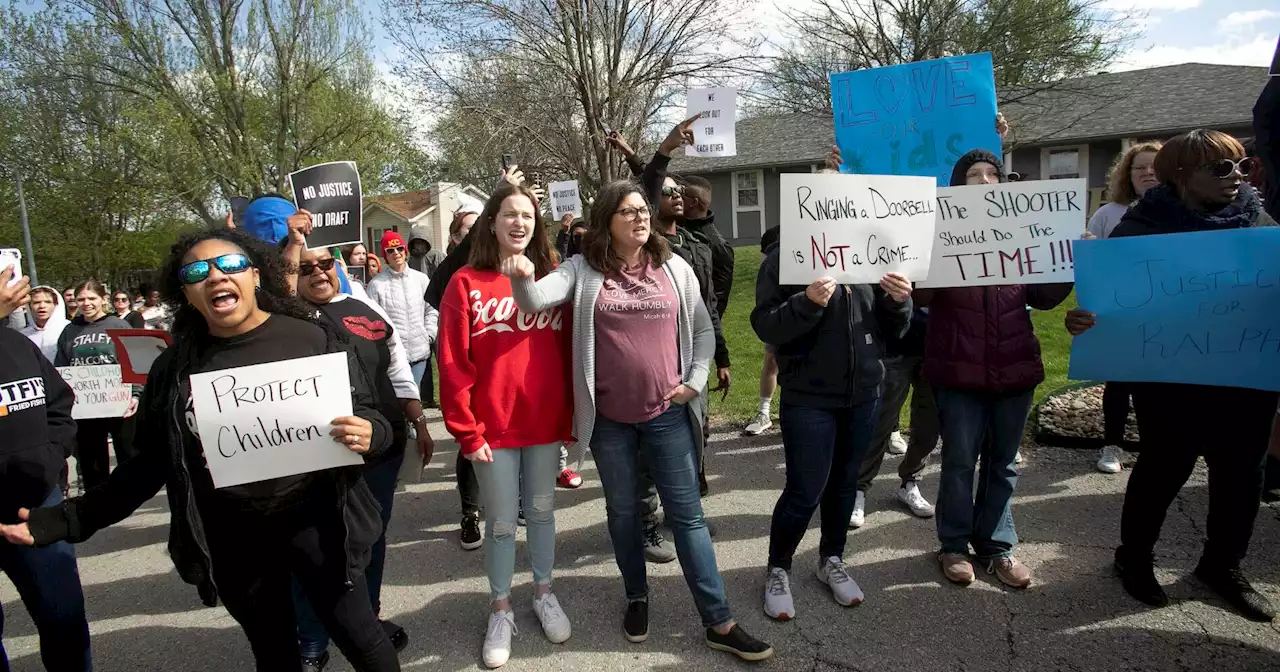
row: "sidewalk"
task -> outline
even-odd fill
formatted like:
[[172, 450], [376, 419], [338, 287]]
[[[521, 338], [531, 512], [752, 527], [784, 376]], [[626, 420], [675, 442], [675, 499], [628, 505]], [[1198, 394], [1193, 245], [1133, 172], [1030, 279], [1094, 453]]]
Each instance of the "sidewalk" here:
[[[945, 583], [935, 563], [934, 521], [914, 519], [894, 501], [896, 465], [891, 457], [869, 496], [867, 526], [851, 534], [846, 560], [868, 598], [859, 608], [840, 609], [813, 575], [818, 537], [814, 527], [802, 544], [793, 578], [798, 618], [788, 624], [769, 622], [759, 605], [770, 515], [784, 476], [779, 435], [771, 432], [761, 437], [714, 436], [707, 464], [712, 493], [704, 505], [717, 527], [716, 550], [734, 612], [750, 632], [775, 645], [775, 659], [761, 667], [777, 670], [1076, 670], [1256, 670], [1280, 668], [1280, 626], [1254, 624], [1235, 615], [1190, 576], [1200, 549], [1207, 497], [1202, 467], [1171, 510], [1157, 556], [1173, 605], [1155, 612], [1126, 596], [1110, 571], [1127, 471], [1116, 477], [1093, 472], [1093, 452], [1028, 447], [1013, 511], [1022, 542], [1017, 556], [1033, 570], [1036, 582], [1025, 592], [1007, 591], [985, 573], [967, 590]], [[718, 670], [750, 667], [704, 646], [697, 616], [677, 563], [650, 567], [651, 637], [643, 644], [629, 644], [619, 630], [625, 600], [607, 534], [603, 501], [594, 465], [586, 464], [584, 488], [557, 493], [557, 594], [574, 624], [574, 635], [564, 646], [547, 643], [532, 612], [530, 579], [522, 541], [513, 598], [519, 630], [507, 670]], [[168, 514], [162, 494], [129, 519], [79, 547], [97, 671], [224, 671], [253, 669], [246, 642], [224, 609], [203, 609], [193, 588], [179, 581], [165, 553]], [[412, 484], [396, 499], [383, 598], [384, 614], [407, 628], [412, 641], [401, 657], [405, 670], [477, 670], [488, 609], [482, 551], [464, 552], [457, 545], [458, 502], [453, 482], [454, 445], [442, 441], [424, 484]], [[1260, 514], [1246, 570], [1272, 599], [1280, 602], [1280, 511], [1267, 506]], [[40, 671], [35, 631], [11, 584], [0, 579], [5, 644], [17, 672]], [[930, 465], [921, 490], [932, 500], [937, 488], [937, 466]], [[350, 670], [334, 647], [332, 671]]]

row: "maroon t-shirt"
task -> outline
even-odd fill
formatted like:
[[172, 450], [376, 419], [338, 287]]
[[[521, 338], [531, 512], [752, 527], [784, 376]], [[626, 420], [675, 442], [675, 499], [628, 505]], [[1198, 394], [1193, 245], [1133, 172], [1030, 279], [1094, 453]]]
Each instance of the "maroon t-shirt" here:
[[665, 412], [671, 404], [663, 398], [681, 382], [677, 337], [678, 297], [665, 270], [643, 264], [605, 277], [595, 305], [596, 406], [599, 413], [610, 420], [622, 423], [638, 423], [647, 421]]

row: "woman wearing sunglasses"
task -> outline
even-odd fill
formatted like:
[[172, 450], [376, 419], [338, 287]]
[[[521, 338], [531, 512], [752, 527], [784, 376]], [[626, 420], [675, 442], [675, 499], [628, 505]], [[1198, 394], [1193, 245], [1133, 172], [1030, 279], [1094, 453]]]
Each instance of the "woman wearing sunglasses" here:
[[11, 543], [45, 545], [62, 540], [81, 542], [98, 530], [121, 521], [165, 486], [171, 511], [169, 552], [182, 579], [197, 586], [204, 603], [212, 607], [219, 598], [244, 630], [260, 672], [298, 669], [300, 653], [290, 582], [296, 577], [330, 634], [357, 671], [399, 670], [395, 649], [374, 614], [362, 577], [374, 542], [381, 533], [378, 506], [357, 467], [336, 468], [214, 489], [194, 415], [188, 378], [194, 374], [337, 352], [348, 354], [354, 415], [334, 418], [330, 435], [351, 450], [373, 460], [390, 446], [391, 428], [375, 407], [368, 375], [339, 331], [311, 320], [315, 309], [289, 295], [279, 254], [240, 230], [216, 229], [185, 235], [173, 246], [161, 272], [164, 298], [175, 309], [174, 342], [152, 365], [141, 407], [138, 455], [118, 468], [103, 486], [55, 507], [19, 511], [24, 523], [0, 526], [0, 531]]
[[[57, 352], [54, 362], [56, 366], [76, 366], [117, 365], [115, 346], [107, 333], [107, 329], [130, 329], [131, 325], [106, 311], [109, 294], [100, 282], [89, 280], [76, 287], [76, 297], [79, 313], [65, 328], [59, 337]], [[77, 442], [75, 452], [84, 490], [94, 488], [106, 481], [110, 468], [108, 441], [109, 436], [119, 466], [132, 457], [135, 427], [134, 417], [143, 388], [134, 385], [131, 402], [122, 417], [85, 419], [77, 421]]]
[[[1246, 554], [1260, 504], [1264, 465], [1278, 393], [1241, 388], [1161, 383], [1133, 384], [1133, 401], [1143, 449], [1129, 477], [1121, 519], [1121, 545], [1115, 553], [1115, 564], [1127, 593], [1151, 606], [1164, 606], [1169, 601], [1154, 573], [1153, 554], [1167, 510], [1189, 477], [1200, 455], [1204, 455], [1209, 469], [1209, 508], [1206, 543], [1194, 574], [1249, 619], [1271, 621], [1276, 613], [1270, 601], [1252, 587], [1239, 568]], [[1256, 191], [1244, 181], [1254, 166], [1239, 142], [1227, 134], [1210, 130], [1197, 130], [1171, 139], [1155, 156], [1155, 172], [1160, 184], [1146, 191], [1113, 231], [1112, 238], [1198, 231], [1219, 231], [1277, 225], [1264, 211]], [[1075, 336], [1094, 326], [1097, 317], [1083, 306], [1067, 312], [1066, 327]]]
[[145, 320], [141, 314], [133, 310], [133, 301], [127, 292], [119, 291], [112, 294], [112, 307], [115, 315], [129, 324], [132, 329], [141, 329], [145, 328]]

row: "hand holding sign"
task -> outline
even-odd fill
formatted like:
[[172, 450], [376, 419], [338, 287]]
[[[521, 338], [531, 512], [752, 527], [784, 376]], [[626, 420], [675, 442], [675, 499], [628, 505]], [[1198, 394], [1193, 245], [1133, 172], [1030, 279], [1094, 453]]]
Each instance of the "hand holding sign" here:
[[884, 275], [880, 281], [880, 286], [896, 303], [904, 303], [910, 298], [912, 290], [911, 282], [903, 275], [899, 273], [891, 272]]
[[1079, 307], [1075, 307], [1067, 311], [1064, 320], [1064, 325], [1069, 333], [1073, 336], [1078, 336], [1094, 326], [1096, 323], [1096, 315]]
[[353, 452], [363, 454], [369, 452], [372, 435], [372, 424], [367, 420], [354, 416], [341, 416], [330, 421], [333, 428], [329, 433], [336, 441], [343, 444]]
[[814, 281], [806, 288], [805, 293], [806, 297], [812, 302], [820, 306], [825, 308], [828, 304], [833, 295], [837, 285], [835, 279], [829, 276], [825, 276]]
[[299, 209], [297, 212], [287, 218], [286, 223], [288, 228], [289, 244], [303, 247], [306, 243], [306, 237], [312, 233], [313, 225], [313, 218], [311, 213], [304, 209]]

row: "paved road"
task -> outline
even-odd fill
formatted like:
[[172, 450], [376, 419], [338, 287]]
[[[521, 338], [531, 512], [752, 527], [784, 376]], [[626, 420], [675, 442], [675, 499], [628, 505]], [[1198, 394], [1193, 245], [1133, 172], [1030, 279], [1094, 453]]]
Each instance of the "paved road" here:
[[[717, 434], [711, 449], [712, 494], [705, 506], [718, 527], [716, 549], [732, 605], [749, 631], [774, 644], [777, 654], [767, 669], [830, 672], [842, 670], [1247, 670], [1280, 669], [1280, 625], [1258, 625], [1236, 616], [1189, 576], [1199, 553], [1208, 497], [1201, 469], [1171, 510], [1159, 551], [1161, 578], [1174, 601], [1170, 607], [1153, 611], [1127, 597], [1109, 570], [1125, 479], [1093, 473], [1090, 453], [1029, 447], [1013, 511], [1022, 540], [1018, 556], [1035, 572], [1035, 585], [1024, 593], [1007, 591], [986, 574], [966, 590], [945, 583], [932, 557], [936, 542], [933, 523], [912, 518], [893, 504], [894, 479], [882, 475], [869, 496], [868, 525], [850, 536], [847, 558], [868, 599], [860, 608], [840, 609], [807, 569], [816, 562], [817, 530], [810, 530], [799, 552], [793, 584], [799, 618], [788, 624], [771, 623], [760, 610], [761, 577], [770, 514], [784, 475], [778, 435], [747, 439]], [[521, 557], [515, 594], [519, 632], [509, 670], [716, 670], [748, 667], [703, 646], [695, 611], [676, 563], [651, 568], [651, 637], [645, 644], [631, 645], [621, 636], [622, 589], [607, 537], [603, 502], [594, 468], [587, 467], [583, 489], [558, 492], [557, 593], [574, 623], [574, 637], [560, 647], [546, 642], [532, 613], [528, 566]], [[223, 610], [202, 608], [193, 589], [179, 581], [165, 554], [167, 512], [160, 496], [123, 523], [79, 547], [98, 671], [217, 671], [253, 669], [242, 635]], [[427, 479], [397, 496], [384, 593], [384, 613], [408, 628], [412, 641], [402, 657], [406, 670], [476, 670], [488, 607], [482, 552], [464, 552], [457, 546], [452, 444], [443, 444]], [[1260, 516], [1247, 568], [1273, 600], [1280, 600], [1280, 511], [1266, 507]], [[0, 581], [5, 617], [5, 642], [18, 672], [40, 670], [34, 629], [8, 581]], [[926, 473], [924, 492], [937, 492], [936, 465]], [[350, 670], [341, 660], [328, 669]]]

